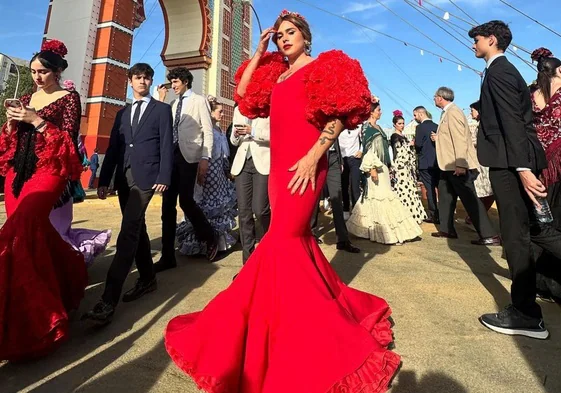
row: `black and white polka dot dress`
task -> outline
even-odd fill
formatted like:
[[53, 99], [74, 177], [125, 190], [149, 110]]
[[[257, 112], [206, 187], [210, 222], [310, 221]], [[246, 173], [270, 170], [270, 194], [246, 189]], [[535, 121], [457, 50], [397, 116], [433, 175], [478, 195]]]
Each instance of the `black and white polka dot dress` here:
[[395, 151], [393, 165], [393, 169], [395, 172], [396, 181], [393, 185], [394, 191], [403, 205], [410, 211], [412, 216], [417, 223], [421, 224], [427, 217], [425, 210], [422, 204], [420, 194], [417, 186], [416, 171], [416, 159], [415, 154], [411, 148], [408, 140], [404, 136], [394, 143]]

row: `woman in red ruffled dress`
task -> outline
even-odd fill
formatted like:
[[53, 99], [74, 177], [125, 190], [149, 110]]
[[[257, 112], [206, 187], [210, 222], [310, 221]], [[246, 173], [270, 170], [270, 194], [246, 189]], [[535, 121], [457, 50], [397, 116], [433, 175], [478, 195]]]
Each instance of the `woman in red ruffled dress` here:
[[30, 66], [34, 81], [41, 90], [21, 97], [21, 104], [7, 109], [7, 123], [3, 125], [0, 137], [0, 172], [6, 177], [5, 188], [5, 202], [7, 219], [0, 231], [0, 360], [21, 360], [41, 356], [53, 350], [66, 337], [68, 328], [68, 310], [77, 308], [87, 286], [87, 273], [83, 255], [62, 239], [49, 220], [49, 214], [63, 191], [69, 179], [78, 179], [83, 169], [78, 156], [75, 136], [79, 129], [81, 112], [79, 94], [62, 89], [58, 82], [61, 73], [68, 65], [65, 59], [66, 49], [63, 43], [53, 40], [44, 43], [41, 51], [32, 58]]
[[[548, 166], [542, 173], [540, 179], [547, 188], [547, 198], [554, 220], [553, 226], [561, 231], [561, 59], [554, 57], [551, 51], [545, 48], [539, 48], [532, 53], [532, 59], [537, 62], [538, 73], [537, 80], [532, 89], [533, 117], [538, 138], [545, 150]], [[545, 299], [553, 299], [561, 304], [561, 274], [560, 261], [546, 252], [537, 259], [537, 286], [539, 296]]]
[[[283, 11], [273, 27], [263, 32], [256, 54], [237, 71], [237, 100], [242, 114], [250, 118], [271, 116], [271, 161], [269, 192], [272, 215], [270, 229], [229, 288], [217, 295], [202, 311], [176, 317], [169, 324], [166, 331], [166, 348], [176, 364], [193, 378], [199, 387], [211, 393], [324, 393], [347, 392], [375, 393], [385, 391], [400, 363], [400, 357], [386, 348], [392, 340], [389, 306], [383, 299], [348, 287], [342, 282], [322, 253], [312, 234], [309, 223], [326, 177], [328, 150], [343, 129], [353, 129], [369, 117], [371, 96], [360, 64], [339, 51], [324, 52], [314, 60], [310, 55], [311, 35], [307, 22], [299, 14]], [[281, 52], [265, 53], [271, 36]]]

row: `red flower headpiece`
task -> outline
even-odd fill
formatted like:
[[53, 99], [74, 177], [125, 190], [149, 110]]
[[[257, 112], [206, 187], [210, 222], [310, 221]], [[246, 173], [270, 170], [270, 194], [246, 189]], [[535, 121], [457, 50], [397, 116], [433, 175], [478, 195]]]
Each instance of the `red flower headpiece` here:
[[545, 58], [549, 58], [553, 57], [553, 53], [548, 49], [543, 47], [537, 49], [532, 52], [531, 57], [532, 61], [538, 62], [540, 59]]
[[282, 10], [279, 16], [281, 18], [285, 17], [290, 15], [301, 19], [304, 20], [306, 20], [302, 15], [296, 12], [292, 12], [285, 9], [283, 10]]
[[403, 112], [399, 110], [394, 110], [393, 113], [394, 117], [403, 117]]
[[67, 48], [64, 43], [58, 40], [54, 39], [52, 40], [44, 41], [41, 47], [41, 51], [49, 51], [59, 55], [64, 58], [68, 52]]

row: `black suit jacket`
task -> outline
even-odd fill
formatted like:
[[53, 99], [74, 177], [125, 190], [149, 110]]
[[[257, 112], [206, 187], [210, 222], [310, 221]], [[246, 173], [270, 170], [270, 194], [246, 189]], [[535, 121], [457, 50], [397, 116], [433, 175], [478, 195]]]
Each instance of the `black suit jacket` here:
[[173, 148], [172, 115], [171, 108], [168, 104], [160, 102], [152, 98], [148, 104], [140, 120], [137, 132], [133, 135], [131, 123], [131, 104], [118, 111], [111, 133], [109, 146], [106, 152], [100, 174], [99, 186], [108, 186], [116, 169], [115, 183], [117, 188], [124, 181], [125, 163], [130, 163], [133, 178], [137, 186], [144, 190], [149, 190], [156, 184], [170, 185], [173, 160]]
[[426, 120], [418, 125], [416, 128], [415, 139], [415, 147], [418, 154], [418, 169], [425, 169], [438, 168], [436, 154], [435, 144], [431, 139], [431, 132], [437, 133], [438, 125], [431, 120]]
[[494, 60], [486, 72], [481, 89], [481, 97], [480, 126], [478, 134], [477, 146], [478, 158], [481, 164], [493, 168], [514, 168], [525, 167], [537, 172], [545, 168], [547, 164], [544, 151], [538, 139], [533, 124], [531, 99], [529, 88], [519, 72], [509, 61], [503, 56]]

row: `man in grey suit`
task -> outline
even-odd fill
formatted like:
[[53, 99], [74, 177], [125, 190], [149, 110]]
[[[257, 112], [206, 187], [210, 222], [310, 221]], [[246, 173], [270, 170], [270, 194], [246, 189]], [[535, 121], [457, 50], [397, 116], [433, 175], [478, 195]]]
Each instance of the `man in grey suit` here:
[[[185, 215], [193, 225], [197, 238], [207, 245], [206, 255], [209, 261], [213, 261], [216, 257], [218, 249], [218, 236], [194, 199], [194, 191], [195, 183], [204, 184], [211, 156], [213, 141], [213, 129], [209, 105], [206, 98], [193, 92], [192, 88], [193, 76], [187, 68], [179, 67], [170, 71], [168, 75], [172, 87], [178, 98], [172, 102], [174, 155], [173, 167], [170, 188], [163, 194], [162, 213], [162, 257], [155, 267], [156, 273], [176, 267], [175, 250], [175, 243], [177, 219], [177, 201], [179, 196], [179, 204]], [[162, 86], [158, 89], [160, 101], [164, 101], [168, 90]]]
[[234, 109], [233, 128], [230, 138], [231, 143], [238, 148], [232, 165], [231, 172], [235, 179], [238, 202], [240, 237], [243, 250], [243, 264], [247, 261], [254, 250], [256, 243], [255, 222], [254, 215], [260, 222], [264, 232], [268, 231], [271, 215], [268, 194], [268, 181], [270, 166], [270, 127], [269, 118], [259, 118], [251, 120], [243, 116], [237, 107]]

